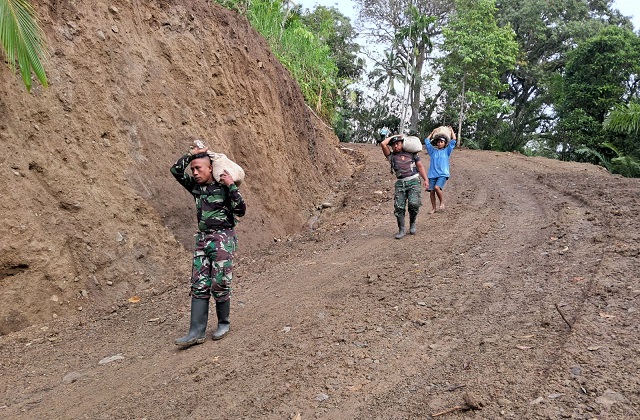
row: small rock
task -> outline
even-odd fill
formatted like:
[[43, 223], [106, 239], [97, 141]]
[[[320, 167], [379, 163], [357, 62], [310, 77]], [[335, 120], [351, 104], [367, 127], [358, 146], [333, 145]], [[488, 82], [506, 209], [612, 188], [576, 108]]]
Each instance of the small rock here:
[[78, 372], [70, 372], [63, 377], [62, 381], [64, 384], [68, 384], [73, 383], [77, 381], [83, 377], [84, 375]]
[[97, 30], [97, 35], [99, 39], [103, 41], [106, 40], [106, 37], [103, 31], [99, 30], [98, 32]]
[[617, 402], [623, 402], [625, 399], [623, 395], [619, 393], [609, 389], [607, 389], [602, 396], [596, 397], [596, 402], [606, 407], [607, 410], [609, 410], [611, 406]]
[[114, 25], [114, 26], [111, 27], [112, 32], [116, 33], [120, 32], [119, 31], [118, 27]]
[[325, 401], [325, 400], [329, 399], [329, 396], [326, 394], [322, 393], [315, 395], [315, 400], [319, 402]]
[[122, 355], [122, 353], [118, 353], [118, 354], [104, 358], [97, 363], [100, 365], [104, 365], [110, 363], [114, 361], [120, 360], [124, 360], [124, 358]]

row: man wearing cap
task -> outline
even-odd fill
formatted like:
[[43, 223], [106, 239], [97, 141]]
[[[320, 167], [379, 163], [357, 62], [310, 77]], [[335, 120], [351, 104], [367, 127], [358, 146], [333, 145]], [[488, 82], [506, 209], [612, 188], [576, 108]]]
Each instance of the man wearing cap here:
[[[245, 215], [246, 205], [231, 175], [226, 169], [219, 176], [219, 182], [214, 179], [208, 149], [200, 142], [196, 142], [196, 147], [191, 149], [190, 153], [183, 156], [171, 167], [171, 172], [178, 182], [194, 197], [198, 224], [198, 230], [195, 235], [196, 240], [191, 277], [191, 320], [188, 334], [175, 340], [175, 344], [184, 347], [202, 343], [206, 340], [205, 333], [207, 326], [210, 296], [214, 296], [218, 326], [212, 337], [215, 341], [222, 338], [231, 330], [229, 318], [233, 261], [233, 257], [237, 247], [237, 238], [235, 232], [236, 218]], [[192, 176], [185, 171], [189, 166]]]
[[394, 214], [396, 217], [399, 231], [395, 236], [396, 240], [405, 237], [405, 208], [408, 207], [410, 222], [409, 234], [413, 234], [417, 233], [416, 220], [421, 204], [421, 186], [420, 178], [422, 178], [426, 190], [428, 186], [426, 171], [417, 153], [410, 153], [403, 150], [403, 139], [402, 135], [397, 135], [388, 137], [381, 142], [381, 146], [384, 156], [389, 160], [392, 171], [396, 176], [394, 199]]

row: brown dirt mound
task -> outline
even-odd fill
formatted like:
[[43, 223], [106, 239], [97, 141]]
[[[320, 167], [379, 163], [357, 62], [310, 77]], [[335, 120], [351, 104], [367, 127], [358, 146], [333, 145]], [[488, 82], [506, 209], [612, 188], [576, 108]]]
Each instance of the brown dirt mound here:
[[263, 38], [249, 27], [247, 20], [210, 2], [48, 2], [36, 5], [53, 52], [47, 66], [50, 88], [36, 87], [30, 96], [5, 66], [0, 67], [4, 83], [0, 90], [0, 159], [3, 181], [0, 190], [0, 335], [80, 310], [107, 309], [133, 295], [151, 296], [184, 281], [189, 269], [182, 247], [190, 249], [195, 226], [193, 200], [171, 176], [168, 167], [189, 148], [189, 136], [203, 137], [214, 151], [225, 153], [245, 169], [248, 177], [241, 189], [250, 207], [238, 230], [243, 251], [254, 250], [300, 230], [340, 180], [350, 177], [351, 169], [344, 154], [337, 149], [337, 140], [306, 107], [298, 88], [269, 50]]

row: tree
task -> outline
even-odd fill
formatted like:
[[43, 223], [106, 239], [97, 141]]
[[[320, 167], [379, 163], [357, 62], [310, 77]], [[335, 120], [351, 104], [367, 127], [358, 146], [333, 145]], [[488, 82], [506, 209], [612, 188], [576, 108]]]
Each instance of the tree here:
[[637, 95], [637, 85], [640, 74], [640, 38], [630, 30], [608, 25], [595, 36], [580, 44], [569, 53], [565, 72], [562, 76], [556, 108], [558, 119], [557, 131], [560, 137], [574, 149], [583, 146], [613, 156], [611, 148], [601, 146], [606, 142], [610, 142], [617, 151], [628, 149], [624, 138], [610, 135], [604, 128], [605, 119], [619, 104], [628, 102], [633, 94]]
[[349, 120], [356, 113], [351, 108], [352, 102], [350, 98], [352, 93], [349, 88], [350, 84], [359, 79], [364, 69], [364, 59], [358, 56], [360, 45], [355, 42], [357, 35], [349, 18], [340, 13], [336, 8], [332, 7], [317, 6], [313, 11], [301, 14], [300, 18], [302, 23], [323, 43], [328, 47], [330, 59], [334, 61], [337, 67], [336, 82], [337, 91], [336, 112], [332, 121], [332, 125], [336, 134], [341, 141], [345, 142], [352, 141], [355, 131], [350, 127]]
[[0, 0], [0, 43], [11, 71], [16, 72], [16, 62], [27, 90], [30, 91], [32, 85], [31, 76], [32, 70], [43, 86], [48, 87], [48, 82], [42, 62], [45, 56], [46, 46], [44, 40], [44, 34], [39, 26], [33, 9], [26, 0]]
[[554, 94], [555, 75], [563, 71], [566, 61], [566, 54], [579, 43], [594, 35], [605, 25], [615, 25], [632, 29], [631, 22], [616, 10], [612, 10], [608, 1], [560, 0], [501, 0], [498, 4], [498, 21], [500, 25], [509, 23], [515, 32], [521, 50], [515, 67], [504, 73], [503, 78], [509, 85], [509, 89], [503, 94], [512, 106], [513, 111], [505, 120], [509, 125], [504, 141], [520, 147], [535, 139], [548, 139], [552, 141], [557, 137], [552, 133], [555, 116], [553, 112], [555, 99]]
[[448, 98], [458, 105], [458, 138], [461, 143], [461, 132], [463, 120], [472, 126], [485, 119], [494, 119], [497, 114], [504, 113], [508, 103], [498, 95], [507, 88], [500, 78], [503, 73], [514, 66], [518, 49], [511, 26], [498, 27], [495, 17], [496, 9], [495, 0], [457, 0], [456, 10], [444, 31], [444, 42], [443, 49], [446, 55], [442, 60], [441, 86], [448, 92]]
[[[419, 121], [423, 94], [425, 64], [434, 46], [433, 39], [439, 35], [451, 8], [450, 2], [442, 0], [356, 0], [360, 7], [359, 21], [364, 25], [363, 33], [377, 49], [369, 52], [369, 57], [375, 64], [374, 74], [378, 85], [387, 82], [383, 100], [397, 99], [404, 102], [402, 116], [404, 120], [406, 107], [410, 107], [410, 129], [416, 129]], [[386, 94], [396, 96], [400, 93], [395, 89], [394, 82], [400, 82], [403, 86], [401, 98], [387, 98]]]
[[355, 42], [357, 35], [351, 23], [350, 19], [341, 13], [334, 7], [317, 6], [313, 11], [302, 15], [301, 18], [307, 28], [329, 47], [331, 56], [335, 62], [338, 68], [338, 77], [344, 80], [347, 84], [352, 82], [360, 77], [364, 68], [364, 60], [356, 55], [360, 52], [360, 45]]

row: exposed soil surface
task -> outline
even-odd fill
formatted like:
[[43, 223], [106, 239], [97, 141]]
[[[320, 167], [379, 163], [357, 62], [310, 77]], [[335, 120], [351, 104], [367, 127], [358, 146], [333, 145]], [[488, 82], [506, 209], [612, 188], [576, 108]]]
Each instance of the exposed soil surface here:
[[133, 295], [152, 296], [176, 285], [190, 268], [182, 252], [192, 248], [195, 219], [193, 199], [171, 176], [168, 167], [187, 151], [193, 137], [203, 138], [212, 151], [227, 154], [245, 169], [247, 176], [241, 190], [251, 209], [238, 228], [244, 251], [262, 248], [278, 238], [300, 231], [322, 202], [352, 171], [332, 132], [306, 107], [298, 86], [270, 51], [265, 40], [252, 29], [245, 18], [205, 0], [166, 2], [147, 1], [79, 2], [49, 0], [36, 4], [52, 52], [47, 67], [50, 86], [46, 90], [36, 83], [31, 94], [27, 94], [19, 78], [4, 65], [0, 65], [0, 259], [0, 335], [77, 311], [106, 310]]
[[[134, 304], [121, 304], [105, 316], [70, 316], [0, 337], [3, 378], [0, 414], [7, 418], [230, 418], [423, 419], [472, 401], [478, 410], [456, 410], [434, 418], [595, 418], [626, 419], [640, 416], [639, 279], [639, 182], [609, 175], [595, 166], [524, 157], [517, 154], [456, 150], [452, 157], [452, 177], [446, 187], [447, 209], [429, 216], [425, 205], [418, 218], [419, 233], [397, 240], [393, 238], [396, 228], [392, 213], [393, 180], [380, 150], [373, 145], [346, 145], [357, 171], [321, 213], [315, 230], [285, 238], [266, 248], [240, 253], [232, 307], [232, 333], [226, 338], [179, 351], [171, 341], [185, 332], [189, 321], [186, 283]], [[109, 356], [122, 356], [109, 363], [99, 363]]]

